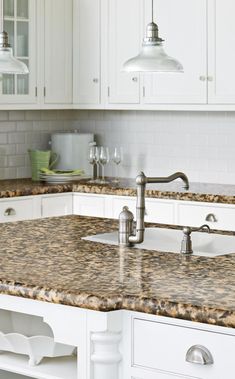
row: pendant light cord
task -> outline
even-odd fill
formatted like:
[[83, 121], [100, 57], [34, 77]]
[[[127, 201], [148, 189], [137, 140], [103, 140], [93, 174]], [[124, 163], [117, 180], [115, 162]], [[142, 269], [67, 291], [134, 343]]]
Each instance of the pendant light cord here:
[[3, 32], [4, 17], [3, 4], [3, 0], [0, 0], [0, 32]]
[[155, 0], [152, 0], [152, 24], [154, 21], [154, 4], [153, 1]]

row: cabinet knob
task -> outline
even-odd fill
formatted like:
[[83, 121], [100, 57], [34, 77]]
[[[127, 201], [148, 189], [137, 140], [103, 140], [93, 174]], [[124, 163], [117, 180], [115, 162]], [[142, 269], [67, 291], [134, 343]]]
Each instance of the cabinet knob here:
[[16, 215], [16, 211], [12, 208], [7, 208], [4, 213], [4, 216], [8, 217], [9, 216], [15, 216]]
[[210, 83], [211, 82], [213, 81], [213, 77], [212, 76], [208, 76], [207, 79]]
[[93, 81], [93, 83], [98, 83], [99, 82], [98, 78], [94, 78]]
[[138, 82], [138, 78], [136, 77], [132, 77], [132, 81], [134, 82]]
[[200, 75], [199, 80], [205, 82], [206, 80], [206, 76], [201, 76]]
[[210, 222], [214, 222], [214, 223], [218, 222], [218, 220], [214, 214], [212, 213], [211, 213], [207, 215], [205, 219], [205, 221]]
[[214, 362], [212, 355], [209, 350], [205, 347], [200, 345], [195, 345], [191, 347], [190, 348], [186, 354], [186, 361], [193, 364], [206, 365], [212, 365]]

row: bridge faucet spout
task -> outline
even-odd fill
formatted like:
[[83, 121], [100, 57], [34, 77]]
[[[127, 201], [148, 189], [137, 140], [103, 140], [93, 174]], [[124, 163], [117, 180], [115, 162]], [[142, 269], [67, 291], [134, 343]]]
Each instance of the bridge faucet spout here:
[[[126, 231], [131, 230], [127, 228], [129, 227], [123, 228], [123, 224], [125, 217], [125, 213], [124, 215], [122, 211], [122, 223], [119, 222], [119, 244], [123, 246], [129, 246], [142, 243], [144, 240], [144, 236], [145, 228], [144, 224], [145, 210], [145, 194], [146, 184], [151, 183], [168, 183], [173, 181], [177, 179], [181, 179], [184, 183], [184, 187], [187, 191], [189, 188], [189, 181], [187, 177], [184, 173], [180, 172], [175, 173], [167, 177], [146, 177], [142, 171], [136, 178], [137, 192], [136, 215], [136, 234], [131, 234], [124, 236], [123, 232], [124, 228]], [[128, 224], [130, 217], [130, 213], [126, 213], [126, 221]]]

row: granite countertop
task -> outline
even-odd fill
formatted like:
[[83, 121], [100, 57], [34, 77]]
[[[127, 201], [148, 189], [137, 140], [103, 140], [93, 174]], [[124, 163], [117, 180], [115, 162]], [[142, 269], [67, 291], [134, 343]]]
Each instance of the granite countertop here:
[[[0, 183], [0, 198], [45, 194], [69, 192], [88, 193], [127, 196], [136, 196], [136, 187], [134, 179], [122, 179], [118, 185], [112, 183], [111, 178], [109, 178], [110, 182], [108, 185], [98, 184], [89, 184], [86, 179], [78, 182], [51, 185], [38, 182], [33, 182], [29, 179], [1, 180]], [[146, 197], [152, 198], [180, 200], [221, 203], [231, 204], [235, 204], [235, 185], [210, 184], [202, 183], [190, 183], [190, 188], [188, 191], [183, 189], [181, 181], [167, 184], [146, 185]]]
[[235, 328], [235, 254], [213, 258], [209, 258], [193, 256], [187, 257], [178, 254], [123, 248], [81, 240], [81, 237], [112, 230], [117, 228], [117, 222], [112, 220], [75, 216], [62, 217], [12, 223], [0, 224], [1, 243], [0, 248], [0, 293], [90, 309], [101, 311], [110, 311], [124, 309], [218, 325]]

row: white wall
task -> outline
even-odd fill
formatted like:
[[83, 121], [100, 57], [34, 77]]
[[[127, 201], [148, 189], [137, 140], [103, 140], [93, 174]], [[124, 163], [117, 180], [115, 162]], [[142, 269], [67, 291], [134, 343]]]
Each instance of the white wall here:
[[32, 176], [31, 175], [30, 163], [28, 153], [28, 149], [49, 149], [48, 141], [49, 142], [51, 133], [58, 131], [62, 131], [72, 129], [72, 123], [73, 113], [69, 111], [9, 111], [0, 111], [0, 180], [2, 179], [23, 178]]
[[[88, 131], [96, 133], [99, 144], [104, 144], [112, 148], [116, 145], [121, 145], [124, 150], [124, 161], [120, 171], [120, 176], [129, 177], [135, 177], [138, 171], [142, 170], [148, 175], [167, 175], [179, 170], [184, 171], [189, 177], [191, 181], [195, 181], [215, 183], [230, 183], [235, 184], [235, 112], [228, 113], [222, 112], [169, 112], [99, 111], [81, 111], [76, 113], [77, 122], [73, 125], [81, 131]], [[108, 174], [113, 174], [113, 166], [109, 164]]]

